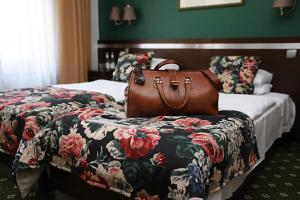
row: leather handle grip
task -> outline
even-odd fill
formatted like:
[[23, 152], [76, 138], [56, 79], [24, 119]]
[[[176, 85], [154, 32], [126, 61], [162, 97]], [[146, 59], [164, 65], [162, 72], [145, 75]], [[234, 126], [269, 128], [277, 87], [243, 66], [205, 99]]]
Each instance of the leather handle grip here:
[[166, 60], [165, 60], [161, 62], [155, 66], [154, 70], [161, 70], [159, 69], [165, 65], [170, 64], [175, 64], [179, 66], [180, 69], [181, 64], [178, 62], [174, 60], [168, 59]]
[[163, 85], [161, 80], [160, 77], [156, 77], [156, 80], [155, 80], [159, 94], [165, 104], [170, 108], [176, 110], [183, 108], [187, 103], [190, 97], [191, 85], [191, 80], [190, 78], [186, 78], [185, 81], [185, 95], [183, 100], [180, 104], [176, 105], [172, 105], [166, 97], [163, 89]]

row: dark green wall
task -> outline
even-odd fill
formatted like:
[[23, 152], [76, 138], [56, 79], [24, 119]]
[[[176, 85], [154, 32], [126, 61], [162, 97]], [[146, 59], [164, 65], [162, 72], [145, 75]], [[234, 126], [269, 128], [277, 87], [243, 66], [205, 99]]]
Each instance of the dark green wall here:
[[145, 39], [178, 39], [201, 38], [228, 38], [251, 37], [287, 37], [300, 36], [300, 5], [298, 5], [294, 11], [287, 16], [281, 17], [278, 10], [272, 9], [272, 0], [245, 0], [245, 5], [234, 7], [211, 8], [183, 11], [179, 11], [177, 7], [177, 0], [129, 0], [129, 3], [134, 6], [137, 16], [137, 21], [133, 22], [133, 26], [128, 26], [128, 24], [124, 24], [120, 26], [115, 26], [109, 19], [110, 10], [113, 5], [117, 5], [123, 8], [125, 0], [99, 0], [100, 40]]

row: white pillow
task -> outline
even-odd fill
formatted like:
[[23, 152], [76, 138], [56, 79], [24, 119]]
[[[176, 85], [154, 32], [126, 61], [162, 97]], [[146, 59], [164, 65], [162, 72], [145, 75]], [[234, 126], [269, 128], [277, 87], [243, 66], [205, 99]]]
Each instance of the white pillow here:
[[[157, 65], [158, 64], [168, 59], [160, 58], [154, 58], [156, 57], [152, 58], [150, 65], [150, 69], [153, 69], [151, 70], [155, 69], [155, 68]], [[172, 69], [179, 70], [179, 66], [176, 64], [167, 64], [160, 68], [160, 70]]]
[[267, 71], [262, 69], [258, 69], [258, 70], [255, 77], [253, 81], [253, 85], [256, 86], [261, 86], [265, 84], [270, 84], [272, 80], [273, 76], [273, 74]]
[[260, 86], [254, 86], [254, 89], [253, 94], [256, 95], [262, 95], [268, 93], [270, 93], [271, 92], [272, 84], [264, 84]]

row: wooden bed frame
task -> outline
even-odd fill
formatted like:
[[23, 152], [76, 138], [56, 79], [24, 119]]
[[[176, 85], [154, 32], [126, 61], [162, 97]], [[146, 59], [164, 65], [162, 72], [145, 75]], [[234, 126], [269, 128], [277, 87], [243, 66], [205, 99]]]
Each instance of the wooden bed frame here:
[[[174, 59], [183, 64], [184, 69], [193, 70], [204, 69], [208, 68], [211, 56], [222, 55], [248, 55], [263, 56], [263, 61], [262, 68], [271, 72], [275, 75], [272, 82], [273, 86], [272, 91], [289, 94], [295, 102], [296, 106], [300, 105], [300, 53], [298, 52], [296, 58], [291, 59], [287, 59], [286, 54], [288, 49], [300, 49], [300, 37], [295, 38], [260, 38], [220, 39], [207, 39], [169, 40], [129, 41], [98, 41], [98, 57], [99, 63], [105, 61], [105, 52], [115, 52], [116, 55], [125, 48], [129, 48], [131, 52], [135, 52], [156, 51], [155, 57]], [[90, 186], [82, 181], [78, 177], [66, 172], [50, 167], [50, 180], [52, 189], [57, 189], [79, 200], [84, 199], [97, 198], [102, 199], [123, 200], [128, 198], [118, 194]], [[297, 110], [295, 124], [292, 132], [300, 131], [300, 112]], [[295, 139], [300, 140], [300, 137], [295, 135]]]

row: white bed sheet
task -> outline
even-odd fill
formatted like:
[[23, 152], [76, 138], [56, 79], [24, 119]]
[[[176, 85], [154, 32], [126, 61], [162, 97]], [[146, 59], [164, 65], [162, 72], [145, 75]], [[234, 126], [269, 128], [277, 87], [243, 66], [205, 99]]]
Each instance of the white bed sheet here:
[[267, 94], [263, 95], [273, 99], [276, 103], [276, 105], [270, 108], [265, 112], [261, 116], [254, 120], [258, 149], [260, 156], [260, 158], [254, 167], [246, 173], [237, 177], [231, 181], [221, 190], [214, 193], [210, 194], [208, 200], [222, 200], [227, 199], [231, 197], [233, 192], [237, 190], [241, 185], [250, 172], [264, 160], [266, 153], [275, 141], [277, 139], [281, 137], [284, 132], [290, 132], [294, 122], [295, 118], [295, 104], [288, 95], [279, 93], [269, 93]]
[[65, 84], [53, 85], [53, 86], [61, 88], [69, 89], [74, 90], [84, 90], [94, 92], [99, 92], [104, 94], [108, 94], [114, 97], [116, 101], [119, 101], [124, 99], [124, 91], [128, 84], [126, 83], [113, 81], [105, 80], [96, 80], [96, 81], [80, 83], [70, 84]]
[[219, 96], [219, 110], [236, 110], [245, 113], [254, 120], [260, 117], [262, 113], [264, 113], [265, 112], [276, 104], [275, 100], [266, 95], [256, 95], [234, 94], [228, 94], [220, 93]]
[[[283, 133], [291, 131], [295, 118], [295, 105], [289, 95], [278, 93], [270, 93], [262, 95], [248, 95], [226, 94], [220, 93], [219, 100], [219, 110], [237, 110], [245, 113], [254, 120], [257, 142], [260, 155], [260, 159], [254, 167], [249, 172], [234, 179], [221, 190], [213, 193], [209, 195], [209, 200], [221, 200], [229, 198], [236, 189], [241, 185], [248, 174], [265, 158], [265, 154], [277, 138], [281, 137]], [[98, 80], [92, 82], [73, 84], [54, 85], [57, 87], [69, 89], [83, 90], [103, 93], [111, 95], [118, 101], [119, 101], [124, 99], [124, 90], [127, 86], [127, 83], [123, 83], [105, 80]]]

